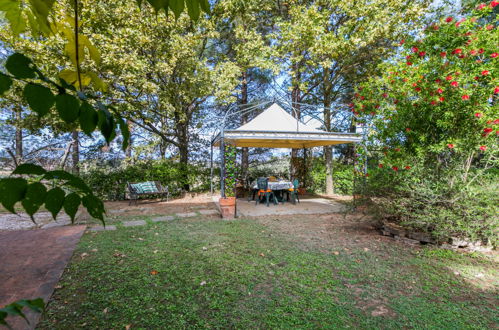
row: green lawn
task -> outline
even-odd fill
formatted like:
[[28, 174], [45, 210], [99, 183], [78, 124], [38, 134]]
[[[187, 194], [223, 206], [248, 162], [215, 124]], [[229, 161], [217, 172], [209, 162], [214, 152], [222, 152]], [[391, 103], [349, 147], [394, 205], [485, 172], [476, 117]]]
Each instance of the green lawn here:
[[[275, 220], [276, 225], [249, 220], [226, 221], [199, 219], [183, 220], [132, 228], [120, 228], [112, 232], [88, 233], [84, 235], [40, 324], [39, 329], [106, 328], [122, 329], [128, 325], [132, 328], [319, 328], [427, 328], [437, 329], [490, 328], [498, 323], [496, 285], [497, 273], [492, 260], [475, 255], [465, 256], [450, 251], [412, 248], [380, 237], [344, 232], [338, 227], [332, 226], [327, 234], [328, 240], [319, 239], [321, 231], [305, 233], [292, 232], [293, 222], [309, 221], [312, 225], [318, 219], [310, 218]], [[288, 231], [281, 228], [283, 221], [287, 223]]]

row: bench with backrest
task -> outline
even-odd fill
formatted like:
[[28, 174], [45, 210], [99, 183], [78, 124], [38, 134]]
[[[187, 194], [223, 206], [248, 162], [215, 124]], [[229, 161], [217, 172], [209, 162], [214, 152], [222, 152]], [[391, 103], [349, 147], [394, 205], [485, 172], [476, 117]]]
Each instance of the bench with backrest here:
[[127, 183], [128, 190], [130, 199], [129, 206], [134, 200], [136, 205], [139, 197], [144, 196], [154, 196], [152, 195], [161, 196], [161, 202], [166, 195], [166, 200], [168, 203], [169, 193], [168, 187], [164, 186], [158, 181], [145, 181], [147, 182], [131, 183]]

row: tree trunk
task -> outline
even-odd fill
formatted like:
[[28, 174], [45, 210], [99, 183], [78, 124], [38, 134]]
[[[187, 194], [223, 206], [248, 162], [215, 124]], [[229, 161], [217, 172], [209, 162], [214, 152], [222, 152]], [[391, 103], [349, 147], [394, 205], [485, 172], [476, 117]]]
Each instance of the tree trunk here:
[[21, 125], [22, 116], [21, 111], [19, 108], [17, 112], [16, 110], [16, 121], [15, 142], [15, 153], [16, 161], [18, 164], [22, 162], [23, 152], [23, 133]]
[[128, 129], [130, 133], [129, 143], [125, 151], [125, 157], [127, 158], [131, 158], [132, 156], [132, 146], [133, 140], [132, 138], [133, 124], [129, 119], [127, 122]]
[[72, 132], [73, 145], [72, 148], [72, 173], [78, 176], [79, 172], [79, 134], [76, 130]]
[[178, 146], [181, 168], [181, 177], [182, 187], [185, 191], [189, 191], [190, 187], [188, 179], [188, 165], [189, 151], [188, 146], [189, 142], [188, 133], [188, 125], [184, 124], [180, 124], [178, 127]]
[[[299, 85], [301, 80], [300, 63], [295, 63], [297, 64], [293, 64], [294, 76], [292, 80], [292, 103], [293, 111], [292, 115], [298, 120], [300, 120], [301, 114], [300, 110], [301, 96], [301, 90]], [[299, 149], [292, 149], [291, 154], [291, 160], [290, 169], [291, 179], [297, 178], [298, 174], [298, 153]]]
[[[245, 147], [242, 148], [241, 161], [241, 178], [245, 184], [248, 177], [249, 161], [249, 148]], [[241, 98], [240, 102], [241, 106], [241, 110], [245, 109], [245, 106], [248, 102], [248, 88], [247, 75], [247, 71], [244, 71], [242, 75], [241, 84]], [[241, 117], [241, 125], [248, 123], [249, 113], [244, 112]]]
[[[332, 98], [331, 91], [332, 86], [329, 80], [330, 71], [329, 68], [324, 68], [323, 75], [323, 90], [324, 120], [325, 130], [330, 133], [332, 129], [331, 124], [332, 119], [331, 116], [331, 112], [330, 108], [332, 103], [331, 96]], [[333, 165], [333, 161], [332, 146], [324, 146], [324, 153], [326, 172], [326, 195], [334, 195]]]

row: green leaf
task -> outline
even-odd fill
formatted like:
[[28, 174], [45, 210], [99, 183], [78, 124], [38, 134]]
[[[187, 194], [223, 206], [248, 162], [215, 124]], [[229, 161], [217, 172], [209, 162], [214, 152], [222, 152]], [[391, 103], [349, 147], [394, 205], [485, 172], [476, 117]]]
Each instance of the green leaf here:
[[42, 298], [38, 298], [31, 300], [22, 300], [16, 301], [0, 309], [0, 324], [8, 326], [7, 322], [5, 320], [8, 315], [17, 316], [23, 317], [27, 322], [27, 320], [22, 310], [25, 307], [30, 309], [38, 313], [42, 312], [44, 309], [44, 303]]
[[91, 190], [82, 179], [78, 177], [74, 177], [66, 182], [65, 185], [75, 188], [87, 193], [91, 193], [92, 192]]
[[97, 111], [87, 102], [83, 102], [80, 108], [79, 120], [82, 131], [86, 134], [91, 137], [92, 132], [96, 129], [99, 119]]
[[0, 0], [0, 11], [3, 11], [5, 13], [5, 17], [9, 22], [11, 29], [12, 33], [17, 36], [24, 31], [26, 26], [26, 22], [22, 14], [22, 11], [20, 5], [20, 1], [16, 0]]
[[79, 101], [73, 96], [69, 94], [60, 94], [55, 97], [56, 107], [59, 114], [62, 119], [67, 123], [71, 123], [78, 119], [79, 111]]
[[56, 219], [57, 215], [60, 211], [64, 203], [65, 195], [64, 191], [60, 188], [59, 187], [55, 187], [47, 192], [45, 200], [45, 208], [49, 211], [50, 211], [52, 215], [54, 220]]
[[102, 104], [98, 112], [98, 126], [107, 143], [109, 143], [112, 141], [115, 125], [113, 116], [110, 113]]
[[170, 0], [168, 4], [170, 8], [173, 12], [174, 13], [176, 18], [178, 18], [184, 9], [184, 0]]
[[118, 120], [122, 136], [123, 136], [122, 149], [124, 151], [126, 150], [129, 144], [130, 138], [130, 132], [127, 123], [122, 119], [124, 118], [119, 118], [119, 120]]
[[19, 79], [34, 78], [36, 77], [35, 70], [32, 66], [33, 65], [32, 60], [22, 54], [18, 53], [15, 53], [8, 57], [5, 66], [9, 73], [10, 73]]
[[192, 20], [196, 21], [199, 19], [200, 11], [199, 4], [198, 0], [186, 0], [186, 3], [189, 15]]
[[102, 223], [105, 224], [104, 219], [104, 215], [105, 211], [103, 202], [99, 199], [93, 195], [85, 195], [82, 200], [83, 204], [83, 205], [87, 210], [90, 215], [94, 218], [101, 220]]
[[210, 13], [210, 5], [208, 0], [198, 0], [201, 8], [204, 12], [209, 13]]
[[16, 203], [24, 198], [26, 191], [27, 187], [27, 183], [26, 179], [9, 177], [7, 178], [0, 179], [0, 201], [5, 208], [12, 213], [16, 213], [14, 207]]
[[73, 192], [73, 193], [68, 194], [65, 199], [64, 202], [63, 206], [66, 213], [70, 216], [72, 223], [74, 223], [75, 216], [78, 210], [78, 208], [81, 202], [81, 198], [78, 194]]
[[14, 174], [18, 174], [37, 175], [42, 175], [46, 173], [46, 170], [42, 167], [38, 165], [29, 163], [25, 163], [16, 167], [16, 169], [11, 173]]
[[12, 85], [12, 79], [4, 74], [2, 73], [0, 73], [0, 96], [4, 94], [5, 92], [9, 90]]
[[46, 173], [43, 178], [49, 180], [55, 179], [64, 180], [72, 180], [76, 178], [78, 178], [68, 172], [61, 170], [54, 170]]
[[40, 117], [42, 117], [48, 113], [50, 109], [54, 104], [55, 98], [52, 92], [49, 88], [36, 84], [29, 83], [25, 86], [23, 94], [29, 105], [33, 111], [37, 112]]
[[46, 187], [42, 183], [38, 182], [35, 182], [28, 185], [26, 193], [24, 198], [21, 202], [26, 212], [31, 218], [34, 222], [33, 216], [38, 210], [43, 203], [45, 202], [45, 198], [47, 193]]
[[48, 18], [49, 15], [52, 10], [53, 5], [55, 1], [53, 0], [30, 0], [31, 10], [33, 14], [33, 18], [37, 24], [38, 29], [34, 32], [41, 32], [46, 35], [47, 35], [51, 32], [50, 25]]
[[161, 9], [164, 9], [166, 13], [168, 9], [168, 4], [169, 0], [147, 0], [151, 5], [154, 9], [157, 14]]

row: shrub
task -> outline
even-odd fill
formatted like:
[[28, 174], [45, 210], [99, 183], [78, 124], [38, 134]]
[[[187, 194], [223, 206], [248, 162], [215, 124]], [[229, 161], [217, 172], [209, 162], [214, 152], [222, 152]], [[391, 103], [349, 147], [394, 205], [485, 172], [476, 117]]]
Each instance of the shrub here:
[[[353, 166], [335, 162], [333, 164], [333, 179], [335, 194], [351, 195], [353, 192], [354, 181]], [[325, 191], [326, 171], [325, 162], [322, 157], [313, 158], [312, 165], [310, 170], [311, 182], [310, 188], [312, 192], [319, 193], [324, 193]]]
[[160, 181], [162, 185], [167, 186], [174, 195], [186, 184], [190, 185], [192, 191], [206, 191], [210, 189], [209, 169], [201, 166], [189, 164], [186, 169], [182, 164], [169, 160], [145, 160], [136, 162], [132, 164], [124, 162], [118, 166], [111, 166], [107, 165], [101, 166], [93, 165], [86, 169], [81, 175], [85, 181], [98, 196], [106, 200], [123, 200], [125, 196], [126, 186], [127, 182]]

